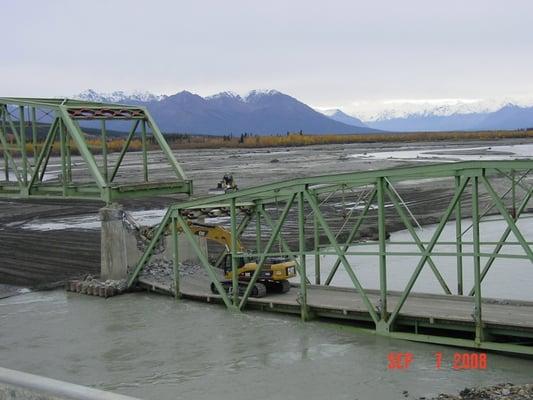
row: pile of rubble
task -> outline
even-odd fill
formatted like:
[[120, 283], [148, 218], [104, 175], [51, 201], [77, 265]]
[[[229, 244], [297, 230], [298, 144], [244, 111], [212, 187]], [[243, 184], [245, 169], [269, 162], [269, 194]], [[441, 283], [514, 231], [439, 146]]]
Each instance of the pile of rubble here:
[[[493, 386], [474, 388], [466, 388], [459, 393], [459, 395], [455, 395], [441, 394], [430, 400], [498, 400], [502, 399], [509, 400], [533, 400], [533, 384], [518, 385], [514, 385], [511, 383], [504, 383]], [[418, 400], [423, 400], [426, 398], [421, 398]]]
[[168, 284], [173, 282], [173, 265], [171, 261], [165, 260], [156, 260], [151, 263], [145, 266], [140, 273], [140, 277], [145, 278], [152, 282], [155, 282], [163, 284]]
[[127, 289], [127, 283], [125, 279], [119, 280], [111, 280], [101, 281], [95, 278], [91, 275], [87, 275], [84, 279], [68, 281], [66, 285], [66, 290], [68, 291], [107, 298], [124, 293]]
[[[173, 284], [173, 262], [165, 259], [160, 259], [152, 262], [144, 267], [140, 274], [141, 277], [144, 277], [151, 281], [158, 282], [164, 284]], [[202, 274], [206, 275], [205, 270], [200, 265], [187, 262], [183, 262], [179, 264], [180, 279], [187, 276], [197, 276]]]

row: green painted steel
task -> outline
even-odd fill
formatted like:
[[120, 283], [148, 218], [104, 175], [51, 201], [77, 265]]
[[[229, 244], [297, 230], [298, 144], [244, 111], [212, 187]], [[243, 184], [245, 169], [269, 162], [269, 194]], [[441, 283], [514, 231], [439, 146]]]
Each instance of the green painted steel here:
[[[483, 280], [489, 271], [492, 265], [498, 256], [505, 243], [505, 245], [509, 245], [506, 241], [511, 232], [511, 228], [508, 226], [496, 244], [496, 246], [492, 254], [482, 270], [480, 279]], [[533, 194], [533, 187], [527, 193], [520, 205], [518, 209], [516, 215], [517, 220], [526, 208], [526, 207]], [[475, 287], [473, 287], [469, 293], [469, 296], [472, 296], [475, 292]], [[531, 243], [527, 244], [531, 247]]]
[[[531, 333], [514, 326], [486, 327], [481, 308], [485, 301], [482, 283], [496, 259], [533, 261], [532, 241], [520, 229], [518, 222], [529, 208], [533, 192], [527, 176], [533, 169], [533, 160], [481, 161], [439, 164], [301, 178], [260, 186], [222, 195], [188, 201], [171, 206], [162, 224], [167, 224], [170, 217], [176, 218], [183, 229], [187, 225], [181, 216], [184, 210], [230, 209], [232, 236], [238, 241], [253, 215], [255, 220], [255, 250], [242, 254], [232, 254], [235, 259], [250, 257], [258, 259], [258, 267], [242, 296], [237, 296], [238, 303], [221, 291], [222, 302], [229, 308], [243, 310], [247, 304], [257, 308], [257, 303], [248, 301], [259, 270], [267, 257], [281, 256], [296, 260], [300, 281], [297, 305], [271, 304], [266, 308], [275, 311], [297, 313], [305, 320], [312, 316], [354, 320], [373, 325], [373, 332], [395, 338], [515, 353], [532, 354]], [[449, 321], [436, 315], [430, 318], [412, 317], [403, 313], [404, 305], [413, 294], [413, 289], [426, 263], [444, 291], [443, 297], [454, 296], [462, 298], [463, 261], [467, 257], [473, 259], [474, 287], [468, 294], [473, 297], [472, 321]], [[428, 179], [441, 179], [449, 185], [451, 195], [448, 203], [439, 210], [439, 221], [430, 239], [422, 241], [413, 222], [419, 223], [394, 186], [399, 182]], [[361, 298], [366, 310], [356, 315], [347, 315], [340, 305], [338, 309], [308, 302], [307, 295], [311, 284], [307, 278], [306, 257], [314, 255], [316, 283], [320, 285], [320, 258], [323, 254], [336, 257], [323, 287], [330, 285], [338, 269], [342, 265], [354, 287], [341, 289]], [[419, 256], [406, 286], [396, 294], [398, 300], [389, 305], [391, 292], [387, 289], [387, 259], [391, 256]], [[379, 270], [376, 274], [379, 288], [373, 292], [372, 302], [369, 289], [362, 286], [355, 263], [346, 258], [351, 255], [376, 257]], [[330, 219], [340, 216], [326, 214], [325, 207], [334, 205], [345, 207], [346, 190], [356, 190], [359, 195], [354, 207], [355, 218], [342, 212], [344, 219], [339, 232], [334, 232]], [[493, 207], [506, 226], [498, 241], [483, 240], [480, 225]], [[434, 260], [441, 256], [449, 257], [457, 262], [457, 295], [451, 295], [452, 284], [446, 280]], [[410, 241], [390, 241], [387, 237], [387, 218], [394, 213], [410, 233]], [[356, 242], [363, 222], [376, 220], [377, 242]], [[220, 276], [198, 247], [193, 245], [193, 236], [184, 229], [184, 233], [216, 286]], [[159, 229], [129, 279], [130, 286], [149, 259], [149, 254], [163, 231]], [[463, 207], [471, 206], [473, 240], [464, 240], [463, 236], [470, 228], [462, 230]], [[450, 218], [454, 218], [455, 241], [441, 241], [440, 237]], [[265, 209], [265, 205], [277, 209], [280, 202], [285, 205], [275, 222]], [[345, 241], [339, 242], [339, 234], [346, 225], [350, 228]], [[511, 246], [524, 252], [503, 254], [503, 246]], [[297, 238], [288, 238], [287, 232], [297, 233]], [[507, 243], [511, 232], [516, 239]], [[481, 205], [491, 206], [481, 213]], [[448, 245], [451, 249], [438, 249], [442, 245]], [[261, 240], [268, 234], [266, 246]], [[482, 269], [482, 259], [488, 259]], [[279, 250], [273, 245], [279, 241]], [[408, 249], [398, 250], [397, 245]], [[243, 214], [238, 225], [239, 213]]]
[[[0, 182], [0, 197], [19, 198], [79, 198], [104, 201], [108, 203], [122, 199], [176, 193], [192, 194], [192, 183], [186, 176], [152, 117], [145, 108], [135, 106], [89, 102], [68, 99], [16, 98], [0, 98], [0, 153], [4, 160], [4, 180]], [[119, 183], [114, 181], [140, 122], [141, 128], [143, 180], [138, 182], [132, 177], [128, 177], [127, 181]], [[173, 180], [163, 182], [148, 179], [147, 137], [146, 126], [150, 127], [150, 132], [174, 174]], [[118, 157], [117, 161], [110, 174], [108, 168], [108, 121], [132, 121], [133, 126]], [[100, 121], [101, 157], [101, 165], [98, 164], [95, 154], [88, 143], [88, 137], [80, 126], [78, 121], [92, 121]], [[84, 163], [86, 176], [73, 179], [72, 170], [72, 153], [73, 149], [79, 153]], [[50, 170], [48, 163], [57, 140], [59, 149], [60, 168], [58, 176], [45, 176]], [[41, 144], [38, 139], [38, 130], [47, 125], [51, 126]], [[33, 155], [29, 158], [26, 147], [31, 144], [33, 148]], [[31, 138], [26, 134], [31, 127]]]
[[[236, 306], [234, 305], [221, 284], [214, 268], [209, 262], [207, 255], [202, 251], [187, 223], [179, 214], [176, 218], [187, 239], [189, 244], [193, 249], [198, 257], [202, 266], [203, 266], [225, 304], [228, 308], [234, 311], [238, 310]], [[131, 277], [128, 285], [131, 286], [131, 279], [136, 277], [135, 272]], [[158, 236], [158, 230], [154, 239]], [[138, 266], [137, 266], [140, 272], [139, 264]], [[154, 243], [153, 239], [151, 243]], [[155, 243], [158, 243], [156, 239]]]
[[314, 244], [314, 254], [315, 276], [315, 285], [321, 285], [321, 270], [320, 247], [320, 233], [318, 220], [313, 213], [313, 222]]
[[305, 189], [304, 194], [308, 202], [319, 221], [321, 227], [341, 261], [354, 285], [366, 306], [373, 320], [377, 324], [379, 319], [374, 306], [370, 301], [357, 277], [342, 251], [333, 234], [323, 216], [318, 206], [318, 203], [314, 197]]
[[132, 128], [131, 128], [123, 147], [121, 150], [120, 154], [116, 163], [113, 169], [110, 179], [111, 183], [113, 181], [116, 175], [124, 157], [133, 138], [139, 124], [139, 120], [134, 120], [133, 123]]
[[386, 256], [387, 258], [386, 249], [386, 233], [385, 210], [385, 178], [381, 177], [376, 180], [378, 209], [378, 222], [379, 262], [380, 299], [379, 307], [380, 311], [380, 317], [382, 321], [386, 322], [388, 318], [387, 295], [387, 277]]
[[[377, 189], [374, 189], [369, 197], [363, 210], [357, 221], [354, 225], [348, 237], [344, 246], [343, 251], [345, 253], [353, 242], [368, 212], [374, 200], [377, 193]], [[340, 257], [334, 264], [332, 269], [325, 282], [325, 285], [330, 285], [331, 282], [337, 270], [341, 263]]]
[[472, 176], [472, 217], [474, 252], [473, 260], [474, 262], [474, 285], [476, 289], [475, 295], [475, 304], [474, 315], [476, 327], [475, 334], [475, 342], [480, 344], [483, 340], [482, 300], [480, 270], [480, 235], [479, 197], [479, 176]]
[[[286, 254], [288, 258], [296, 263], [296, 267], [299, 268], [299, 258], [298, 260], [299, 253], [295, 253], [291, 252], [290, 246], [288, 244], [286, 240], [281, 233], [278, 236], [278, 241], [280, 246], [283, 250], [283, 254]], [[270, 229], [274, 229], [274, 224], [269, 214], [265, 211], [264, 207], [257, 207], [260, 214], [268, 225]], [[308, 279], [306, 278], [307, 282], [310, 283]], [[276, 206], [278, 202], [276, 199]]]
[[177, 226], [176, 228], [177, 221], [173, 216], [171, 219], [171, 235], [172, 233], [171, 239], [172, 243], [173, 263], [174, 288], [174, 294], [176, 299], [179, 299], [180, 295], [180, 287], [179, 264], [179, 239], [177, 233]]
[[230, 250], [231, 254], [232, 284], [233, 291], [232, 294], [232, 301], [234, 306], [237, 307], [239, 302], [239, 291], [237, 290], [238, 286], [239, 277], [238, 270], [239, 266], [238, 264], [240, 260], [238, 259], [237, 244], [238, 235], [237, 230], [237, 210], [235, 204], [235, 199], [231, 199], [230, 205], [231, 232], [236, 233], [231, 236]]
[[299, 258], [298, 269], [300, 277], [300, 298], [299, 296], [301, 311], [301, 318], [304, 322], [309, 319], [309, 313], [307, 303], [307, 284], [306, 279], [307, 275], [306, 270], [306, 249], [305, 226], [305, 204], [304, 193], [300, 192], [298, 195], [298, 212], [297, 216], [298, 222], [298, 239]]
[[522, 246], [525, 252], [533, 263], [533, 252], [513, 219], [507, 210], [503, 202], [485, 176], [481, 176], [481, 179], [491, 196], [497, 208], [506, 221], [509, 227], [519, 242]]
[[[410, 221], [399, 202], [396, 194], [388, 188], [382, 189], [385, 191], [392, 202], [400, 218], [409, 232], [415, 243], [420, 250], [420, 254], [426, 254], [426, 249], [416, 232]], [[452, 294], [444, 279], [438, 270], [431, 257], [428, 256], [427, 262], [432, 270], [440, 285], [443, 289], [445, 294]], [[383, 242], [383, 249], [380, 249], [380, 256], [387, 253], [384, 247], [386, 239], [380, 236], [379, 240], [380, 246]], [[384, 229], [385, 222], [383, 216], [383, 227], [380, 229]]]
[[319, 190], [318, 185], [328, 185], [328, 188], [320, 187], [322, 191], [328, 190], [333, 191], [343, 184], [355, 187], [369, 185], [373, 185], [378, 177], [386, 177], [391, 182], [400, 182], [406, 180], [413, 180], [431, 178], [438, 178], [458, 176], [471, 176], [473, 171], [490, 170], [495, 171], [499, 169], [504, 170], [525, 170], [532, 167], [532, 160], [520, 160], [506, 161], [500, 160], [496, 161], [469, 161], [453, 163], [447, 163], [379, 170], [363, 171], [338, 174], [299, 178], [258, 186], [225, 194], [200, 198], [178, 204], [179, 208], [204, 207], [214, 204], [229, 207], [229, 201], [232, 197], [244, 202], [252, 202], [259, 199], [280, 199], [284, 196], [289, 196], [300, 191], [302, 187], [307, 186], [310, 191]]
[[[294, 201], [296, 195], [293, 195], [286, 204], [277, 223], [273, 229], [271, 236], [268, 242], [265, 247], [264, 251], [261, 255], [259, 262], [257, 263], [257, 267], [252, 276], [239, 305], [239, 309], [242, 310], [246, 304], [246, 303], [259, 276], [261, 270], [267, 258], [267, 254], [270, 250], [278, 237], [289, 212]], [[235, 236], [233, 232], [231, 236]]]
[[442, 217], [440, 222], [430, 242], [422, 256], [406, 286], [401, 297], [388, 322], [390, 328], [394, 322], [404, 304], [421, 272], [431, 252], [435, 246], [450, 216], [470, 179], [466, 178], [462, 183]]
[[[462, 238], [462, 204], [461, 199], [459, 199], [456, 207], [455, 216], [456, 235], [457, 269], [457, 295], [463, 295], [463, 259], [461, 254], [462, 252], [463, 241]], [[461, 177], [456, 176], [454, 181], [456, 191], [460, 187]]]

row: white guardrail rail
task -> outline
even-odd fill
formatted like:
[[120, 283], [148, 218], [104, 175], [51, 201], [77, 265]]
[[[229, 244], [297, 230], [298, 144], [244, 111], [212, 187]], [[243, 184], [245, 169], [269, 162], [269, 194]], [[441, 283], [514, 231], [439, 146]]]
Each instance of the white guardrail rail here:
[[139, 400], [139, 399], [128, 396], [113, 393], [48, 378], [40, 376], [0, 367], [0, 399], [11, 400]]

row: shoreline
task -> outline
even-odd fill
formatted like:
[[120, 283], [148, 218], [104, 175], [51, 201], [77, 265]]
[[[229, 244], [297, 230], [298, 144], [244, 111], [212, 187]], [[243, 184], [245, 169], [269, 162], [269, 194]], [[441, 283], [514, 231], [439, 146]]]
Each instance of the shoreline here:
[[453, 394], [439, 394], [438, 396], [429, 398], [425, 397], [420, 397], [416, 400], [498, 400], [502, 399], [511, 400], [529, 400], [533, 399], [533, 384], [515, 385], [511, 383], [503, 383], [490, 386], [471, 387], [461, 390], [457, 395]]

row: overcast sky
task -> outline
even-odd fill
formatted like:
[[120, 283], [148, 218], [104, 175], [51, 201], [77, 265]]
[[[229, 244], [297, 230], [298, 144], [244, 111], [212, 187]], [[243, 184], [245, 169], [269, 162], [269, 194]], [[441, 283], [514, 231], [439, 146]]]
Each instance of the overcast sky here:
[[272, 88], [280, 90], [316, 107], [341, 107], [352, 110], [357, 104], [380, 103], [402, 99], [482, 99], [531, 95], [533, 91], [533, 1], [492, 0], [400, 1], [292, 1], [288, 0], [250, 1], [93, 0], [84, 2], [64, 0], [0, 0], [2, 49], [0, 67], [0, 96], [57, 96], [74, 94], [88, 88], [108, 92], [116, 90], [145, 90], [160, 94], [171, 94], [185, 89], [205, 96], [226, 90], [242, 93], [255, 88]]

